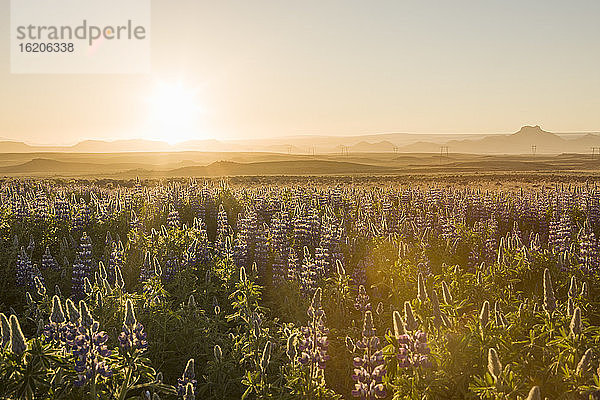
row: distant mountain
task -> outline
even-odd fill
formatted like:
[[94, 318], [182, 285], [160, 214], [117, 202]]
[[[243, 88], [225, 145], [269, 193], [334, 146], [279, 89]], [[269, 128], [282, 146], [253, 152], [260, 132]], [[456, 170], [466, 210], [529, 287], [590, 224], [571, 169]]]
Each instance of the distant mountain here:
[[151, 140], [139, 139], [133, 139], [129, 140], [104, 141], [100, 140], [87, 140], [70, 147], [69, 151], [88, 153], [99, 153], [122, 152], [128, 152], [132, 151], [137, 152], [141, 151], [150, 152], [157, 152], [172, 151], [172, 146], [164, 142]]
[[531, 154], [535, 145], [536, 154], [590, 153], [592, 147], [600, 147], [600, 134], [558, 134], [545, 131], [540, 126], [525, 126], [513, 134], [492, 135], [474, 134], [419, 134], [391, 133], [354, 136], [290, 136], [286, 137], [238, 140], [193, 140], [171, 145], [162, 141], [139, 139], [108, 141], [100, 140], [86, 140], [71, 146], [52, 146], [30, 145], [19, 141], [7, 140], [0, 141], [0, 153], [47, 153], [54, 152], [77, 153], [103, 153], [146, 152], [165, 153], [189, 151], [200, 152], [263, 152], [304, 155], [321, 154], [338, 154], [342, 152], [357, 153], [391, 153], [395, 151], [406, 153], [439, 153], [442, 146], [448, 147], [448, 151], [454, 153], [487, 154]]
[[577, 153], [589, 153], [592, 147], [600, 147], [600, 135], [588, 134], [572, 139], [561, 136], [557, 134], [545, 131], [539, 126], [524, 126], [518, 131], [509, 135], [492, 135], [476, 139], [451, 140], [444, 142], [418, 142], [403, 146], [399, 150], [403, 152], [440, 152], [442, 146], [447, 146], [449, 152], [458, 153], [487, 154], [530, 154], [534, 151], [541, 154], [558, 154], [570, 152]]
[[371, 143], [366, 141], [362, 141], [350, 147], [348, 151], [357, 152], [393, 152], [396, 146], [389, 141], [385, 140], [380, 142]]

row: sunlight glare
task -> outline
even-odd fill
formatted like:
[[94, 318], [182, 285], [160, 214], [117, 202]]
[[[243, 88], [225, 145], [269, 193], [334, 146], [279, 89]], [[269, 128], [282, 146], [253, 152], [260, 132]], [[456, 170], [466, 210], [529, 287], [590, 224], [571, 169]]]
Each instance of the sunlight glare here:
[[169, 83], [161, 82], [155, 87], [154, 92], [148, 100], [152, 122], [153, 138], [167, 142], [171, 144], [199, 138], [198, 125], [198, 117], [202, 110], [198, 102], [196, 89], [184, 86], [181, 82], [175, 83]]

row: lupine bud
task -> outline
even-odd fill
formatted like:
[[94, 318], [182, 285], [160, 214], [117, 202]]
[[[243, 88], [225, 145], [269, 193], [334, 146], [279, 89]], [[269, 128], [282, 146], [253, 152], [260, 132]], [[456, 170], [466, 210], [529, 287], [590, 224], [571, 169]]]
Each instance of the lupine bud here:
[[422, 273], [419, 273], [418, 276], [418, 282], [417, 280], [418, 286], [418, 292], [417, 296], [419, 300], [423, 302], [427, 300], [428, 297], [425, 285], [424, 278]]
[[80, 314], [75, 305], [71, 299], [67, 299], [66, 301], [67, 315], [69, 322], [77, 324], [80, 318]]
[[59, 324], [64, 322], [65, 318], [63, 310], [62, 305], [58, 296], [56, 294], [53, 298], [52, 310], [51, 311], [50, 320], [51, 322]]
[[410, 302], [406, 301], [404, 305], [405, 316], [404, 321], [405, 319], [405, 329], [409, 331], [414, 331], [418, 328], [418, 324], [414, 316], [411, 304]]
[[190, 358], [187, 363], [183, 373], [183, 377], [188, 379], [189, 380], [193, 380], [195, 377], [194, 363], [194, 359]]
[[569, 297], [567, 301], [567, 313], [568, 315], [572, 315], [574, 311], [574, 306], [573, 299]]
[[540, 388], [537, 386], [535, 386], [531, 388], [531, 389], [526, 400], [541, 400], [541, 395]]
[[261, 359], [260, 360], [260, 367], [263, 372], [263, 374], [270, 362], [271, 356], [272, 347], [272, 343], [268, 340], [264, 347]]
[[30, 293], [28, 292], [25, 293], [26, 302], [28, 305], [32, 305], [34, 303], [33, 298], [32, 298]]
[[336, 260], [336, 270], [338, 275], [342, 276], [346, 274], [346, 272], [340, 260]]
[[490, 310], [490, 305], [489, 303], [486, 299], [483, 304], [479, 315], [480, 325], [482, 328], [487, 326], [489, 322]]
[[46, 292], [46, 288], [45, 287], [38, 276], [37, 275], [34, 279], [34, 283], [36, 288], [37, 294], [42, 297], [45, 296]]
[[577, 365], [576, 370], [576, 375], [580, 375], [586, 372], [589, 368], [592, 357], [592, 350], [591, 348], [587, 350], [586, 351], [582, 357]]
[[133, 306], [131, 299], [128, 299], [126, 302], [124, 324], [125, 325], [132, 329], [136, 324], [137, 322]]
[[99, 268], [98, 266], [99, 271], [99, 275], [101, 278], [102, 279], [107, 279], [107, 273], [103, 262], [101, 260], [99, 263]]
[[10, 350], [17, 355], [21, 354], [27, 350], [27, 345], [17, 317], [15, 315], [11, 315], [9, 319], [10, 329]]
[[546, 311], [550, 313], [554, 311], [556, 307], [556, 301], [554, 295], [551, 278], [550, 272], [547, 267], [544, 271], [544, 282], [543, 286], [544, 290], [544, 307]]
[[56, 294], [59, 298], [63, 296], [62, 295], [59, 285], [57, 285], [59, 284], [55, 285], [55, 296]]
[[245, 269], [243, 265], [241, 268], [240, 266], [240, 281], [241, 283], [245, 283], [247, 280], [246, 270]]
[[8, 319], [4, 313], [0, 313], [0, 330], [1, 342], [2, 348], [6, 347], [10, 342], [10, 327]]
[[223, 356], [221, 347], [218, 344], [214, 346], [213, 351], [215, 359], [217, 362], [221, 362]]
[[193, 294], [190, 294], [188, 301], [188, 306], [191, 308], [196, 308], [196, 304], [195, 297], [194, 298]]
[[363, 328], [362, 335], [366, 337], [370, 337], [374, 335], [375, 333], [372, 314], [371, 311], [366, 311], [365, 314], [363, 324]]
[[401, 335], [405, 334], [404, 326], [404, 322], [399, 311], [394, 311], [393, 316], [393, 321], [394, 335], [397, 340], [399, 340]]
[[587, 282], [583, 282], [582, 285], [581, 291], [580, 293], [580, 297], [585, 298], [587, 295]]
[[572, 276], [570, 281], [570, 285], [568, 293], [569, 298], [573, 299], [574, 298], [577, 296], [577, 284], [576, 277], [574, 276]]
[[321, 297], [322, 291], [320, 287], [316, 289], [312, 299], [310, 308], [314, 309], [312, 310], [317, 310], [321, 309]]
[[499, 359], [497, 352], [495, 348], [490, 348], [488, 351], [488, 370], [491, 375], [496, 379], [499, 377], [502, 371], [502, 365]]
[[85, 301], [81, 300], [80, 300], [79, 304], [80, 308], [80, 315], [81, 315], [80, 319], [81, 325], [87, 328], [91, 327], [94, 321]]
[[576, 337], [581, 334], [583, 329], [581, 315], [581, 310], [578, 306], [574, 311], [570, 324], [570, 328], [571, 334], [575, 337]]
[[92, 292], [92, 287], [91, 282], [90, 282], [88, 277], [86, 276], [84, 279], [84, 290], [85, 294], [90, 295]]
[[442, 291], [444, 302], [449, 305], [453, 303], [453, 299], [448, 286], [446, 282], [444, 281], [442, 281]]
[[115, 286], [120, 289], [123, 289], [124, 287], [124, 282], [120, 267], [118, 266], [116, 266], [115, 271]]

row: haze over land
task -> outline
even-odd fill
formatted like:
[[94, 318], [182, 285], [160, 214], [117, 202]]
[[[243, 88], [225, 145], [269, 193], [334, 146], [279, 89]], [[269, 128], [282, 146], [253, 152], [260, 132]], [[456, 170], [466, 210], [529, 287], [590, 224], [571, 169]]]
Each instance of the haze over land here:
[[302, 136], [246, 140], [205, 140], [187, 141], [176, 144], [145, 139], [109, 141], [89, 140], [80, 142], [72, 146], [41, 146], [6, 140], [0, 141], [0, 153], [61, 152], [94, 153], [203, 151], [204, 152], [266, 152], [292, 154], [315, 154], [384, 153], [388, 152], [403, 153], [438, 153], [443, 145], [452, 153], [493, 154], [529, 154], [533, 152], [539, 154], [590, 153], [593, 147], [600, 147], [600, 133], [578, 133], [558, 134], [545, 131], [538, 126], [524, 126], [517, 132], [508, 135], [462, 134], [418, 134], [396, 133], [352, 136]]

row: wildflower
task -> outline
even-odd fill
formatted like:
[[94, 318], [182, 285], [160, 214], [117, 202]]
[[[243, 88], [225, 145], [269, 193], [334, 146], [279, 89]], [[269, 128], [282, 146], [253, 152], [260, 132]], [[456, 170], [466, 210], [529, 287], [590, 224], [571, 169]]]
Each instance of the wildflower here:
[[71, 299], [67, 299], [66, 301], [67, 311], [67, 315], [70, 323], [76, 323], [78, 322], [80, 318], [80, 314], [76, 307]]
[[490, 303], [486, 300], [485, 300], [482, 306], [479, 316], [480, 325], [482, 328], [486, 327], [489, 321], [490, 307]]
[[[81, 315], [80, 324], [76, 329], [74, 337], [70, 343], [72, 353], [75, 358], [75, 364], [74, 368], [77, 373], [78, 377], [74, 384], [76, 386], [82, 386], [90, 381], [94, 382], [97, 377], [108, 378], [112, 377], [112, 372], [108, 365], [105, 363], [104, 359], [110, 357], [111, 353], [106, 344], [108, 340], [108, 335], [103, 331], [99, 331], [99, 323], [93, 320], [86, 307], [81, 305], [86, 303], [80, 301]], [[84, 322], [88, 323], [91, 319], [92, 323], [87, 326]]]
[[544, 271], [544, 280], [543, 284], [544, 296], [544, 308], [548, 313], [552, 313], [556, 307], [556, 301], [554, 295], [551, 278], [549, 269], [547, 267]]
[[418, 323], [415, 319], [413, 312], [412, 307], [410, 302], [406, 301], [404, 305], [405, 317], [404, 319], [405, 323], [405, 329], [409, 331], [414, 331], [418, 328]]
[[581, 308], [577, 307], [574, 312], [570, 323], [570, 331], [573, 336], [576, 337], [582, 333], [583, 328], [581, 316]]
[[4, 313], [0, 313], [0, 328], [1, 344], [2, 348], [5, 348], [10, 342], [10, 326], [9, 321]]
[[143, 325], [136, 319], [132, 303], [129, 298], [126, 303], [126, 310], [122, 330], [118, 338], [120, 347], [126, 351], [133, 350], [145, 350], [148, 345], [146, 332], [145, 334]]
[[80, 317], [80, 324], [85, 328], [90, 328], [94, 322], [94, 320], [85, 301], [81, 300], [80, 300], [79, 304], [80, 312], [79, 311]]
[[577, 281], [575, 276], [572, 276], [570, 281], [570, 285], [569, 289], [568, 294], [569, 299], [572, 299], [576, 297], [577, 295]]
[[10, 329], [10, 349], [14, 354], [20, 355], [28, 349], [25, 338], [21, 329], [19, 321], [15, 315], [11, 315], [9, 319]]
[[351, 392], [353, 396], [367, 400], [386, 397], [386, 393], [382, 381], [385, 374], [385, 368], [382, 351], [379, 349], [380, 345], [373, 323], [372, 315], [371, 311], [366, 311], [363, 326], [362, 339], [356, 343], [356, 348], [362, 351], [363, 355], [354, 357], [354, 372], [352, 377], [355, 382], [355, 389]]
[[397, 341], [398, 339], [399, 341], [400, 336], [404, 334], [405, 333], [404, 326], [404, 321], [403, 321], [399, 311], [394, 311], [393, 316], [393, 321], [394, 335]]
[[592, 357], [592, 350], [591, 348], [587, 350], [581, 358], [576, 368], [576, 373], [577, 375], [581, 375], [586, 372], [589, 368]]
[[502, 365], [499, 359], [498, 354], [495, 348], [490, 348], [488, 351], [488, 365], [487, 365], [489, 373], [497, 380], [502, 372]]
[[317, 288], [313, 296], [312, 301], [307, 313], [310, 317], [308, 325], [301, 328], [301, 334], [298, 342], [299, 362], [304, 366], [309, 366], [312, 373], [311, 380], [315, 381], [322, 377], [322, 370], [324, 370], [326, 362], [330, 358], [327, 352], [329, 344], [327, 337], [329, 330], [325, 327], [324, 322], [325, 313], [321, 305], [321, 288]]
[[541, 400], [541, 394], [539, 386], [533, 386], [529, 392], [528, 396], [527, 396], [526, 400]]
[[51, 309], [50, 321], [57, 324], [61, 324], [61, 323], [65, 322], [65, 318], [63, 310], [62, 305], [58, 296], [56, 294], [53, 298], [52, 311]]
[[188, 361], [184, 370], [182, 377], [178, 379], [177, 391], [179, 396], [184, 396], [188, 391], [188, 386], [191, 387], [191, 392], [193, 395], [197, 382], [195, 378], [194, 363], [194, 359], [192, 358], [188, 360]]
[[358, 293], [356, 298], [355, 301], [355, 309], [360, 312], [363, 313], [368, 310], [371, 310], [371, 305], [369, 300], [369, 296], [366, 292], [364, 285], [360, 285], [358, 289]]
[[420, 331], [415, 331], [417, 332], [400, 334], [397, 338], [397, 352], [396, 356], [399, 362], [398, 366], [402, 368], [419, 367], [417, 366], [430, 367], [431, 365], [428, 356], [430, 352], [427, 341], [427, 333]]

